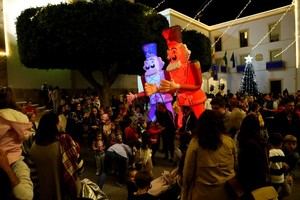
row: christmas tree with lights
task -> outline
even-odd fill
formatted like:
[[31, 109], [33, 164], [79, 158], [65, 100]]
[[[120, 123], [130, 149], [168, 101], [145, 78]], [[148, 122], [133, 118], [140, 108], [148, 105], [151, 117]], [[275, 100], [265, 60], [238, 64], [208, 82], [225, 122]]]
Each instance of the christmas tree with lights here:
[[246, 64], [243, 76], [242, 77], [240, 87], [240, 92], [243, 94], [254, 95], [258, 94], [258, 89], [255, 77], [255, 74], [252, 63], [253, 56], [252, 58], [249, 54], [246, 58], [245, 56], [246, 62]]

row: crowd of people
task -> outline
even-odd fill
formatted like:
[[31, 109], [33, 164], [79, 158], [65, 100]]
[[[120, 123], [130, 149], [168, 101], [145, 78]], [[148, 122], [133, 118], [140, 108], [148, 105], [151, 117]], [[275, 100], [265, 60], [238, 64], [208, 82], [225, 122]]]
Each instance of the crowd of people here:
[[[182, 126], [176, 125], [176, 118], [163, 103], [157, 103], [156, 118], [154, 122], [147, 118], [147, 102], [136, 100], [129, 106], [124, 97], [123, 102], [114, 100], [114, 106], [103, 107], [98, 94], [87, 94], [72, 98], [64, 97], [56, 110], [52, 109], [42, 114], [39, 120], [31, 116], [38, 114], [29, 101], [28, 107], [18, 108], [15, 102], [12, 89], [8, 87], [0, 87], [0, 153], [1, 199], [73, 199], [81, 197], [82, 185], [80, 179], [84, 161], [80, 154], [80, 147], [85, 144], [94, 155], [96, 168], [95, 175], [99, 177], [98, 186], [102, 189], [108, 175], [115, 177], [116, 185], [127, 186], [129, 199], [178, 199], [252, 199], [261, 188], [267, 188], [266, 193], [280, 200], [291, 194], [295, 170], [299, 161], [300, 113], [300, 91], [293, 95], [284, 93], [276, 97], [269, 94], [254, 96], [232, 94], [211, 96], [209, 107], [197, 118], [190, 107], [182, 106]], [[156, 163], [155, 154], [160, 149], [167, 160], [174, 165], [173, 181], [153, 181], [153, 169]], [[161, 184], [168, 185], [168, 189], [158, 193], [151, 192], [151, 184]], [[233, 187], [232, 180], [237, 181], [239, 188]]]

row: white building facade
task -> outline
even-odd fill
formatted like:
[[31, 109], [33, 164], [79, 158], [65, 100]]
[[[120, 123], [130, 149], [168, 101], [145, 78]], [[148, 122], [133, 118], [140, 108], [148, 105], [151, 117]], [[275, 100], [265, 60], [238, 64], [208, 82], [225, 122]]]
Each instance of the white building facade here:
[[[225, 91], [228, 89], [234, 93], [239, 90], [241, 78], [243, 74], [242, 70], [245, 65], [244, 57], [250, 54], [253, 58], [253, 65], [255, 72], [259, 91], [265, 93], [271, 92], [276, 93], [286, 89], [292, 93], [300, 89], [299, 77], [300, 75], [296, 65], [296, 59], [300, 57], [296, 51], [295, 32], [295, 14], [293, 4], [283, 7], [234, 20], [218, 24], [212, 26], [208, 26], [202, 23], [171, 9], [167, 9], [161, 12], [168, 20], [171, 26], [178, 24], [184, 28], [197, 30], [210, 38], [214, 53], [213, 58], [213, 64], [219, 66], [218, 80], [213, 80], [209, 73], [204, 73], [203, 78], [203, 89], [208, 92], [211, 85], [215, 86], [214, 93], [217, 93], [219, 84], [225, 84]], [[224, 54], [229, 63], [225, 67]], [[235, 61], [235, 67], [233, 66], [232, 57]], [[226, 72], [221, 72], [221, 65]]]

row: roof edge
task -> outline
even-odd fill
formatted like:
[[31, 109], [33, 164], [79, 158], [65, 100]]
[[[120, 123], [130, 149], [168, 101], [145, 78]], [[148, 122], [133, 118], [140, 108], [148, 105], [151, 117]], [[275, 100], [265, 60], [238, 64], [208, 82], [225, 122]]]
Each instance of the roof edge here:
[[213, 25], [210, 26], [196, 20], [177, 11], [173, 9], [169, 8], [159, 12], [162, 15], [167, 17], [172, 15], [177, 17], [194, 25], [202, 27], [207, 30], [210, 31], [227, 27], [232, 25], [235, 24], [245, 23], [245, 22], [267, 17], [278, 14], [286, 12], [286, 10], [291, 6], [295, 6], [291, 4], [285, 6], [266, 11], [247, 16], [240, 18], [228, 21]]
[[170, 16], [172, 15], [177, 17], [185, 21], [187, 21], [187, 22], [197, 26], [200, 26], [208, 30], [210, 30], [210, 26], [207, 25], [192, 18], [177, 11], [173, 9], [169, 8], [168, 8], [164, 10], [159, 12], [161, 15], [166, 16]]
[[258, 13], [240, 18], [233, 20], [228, 21], [213, 25], [210, 26], [210, 30], [214, 30], [224, 28], [230, 26], [234, 24], [236, 25], [237, 24], [244, 23], [249, 21], [253, 21], [254, 20], [271, 16], [283, 13], [287, 11], [287, 9], [291, 6], [295, 6], [290, 4], [290, 5], [285, 6], [281, 7], [266, 11]]

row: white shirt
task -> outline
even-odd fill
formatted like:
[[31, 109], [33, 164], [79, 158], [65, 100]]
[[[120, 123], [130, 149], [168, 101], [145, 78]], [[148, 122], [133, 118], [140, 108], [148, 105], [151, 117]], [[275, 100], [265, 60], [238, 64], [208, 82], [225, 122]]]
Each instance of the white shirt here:
[[131, 156], [132, 153], [131, 148], [127, 145], [122, 143], [120, 144], [121, 143], [117, 143], [109, 147], [107, 151], [114, 152], [121, 156], [125, 158], [128, 158], [128, 152]]

